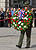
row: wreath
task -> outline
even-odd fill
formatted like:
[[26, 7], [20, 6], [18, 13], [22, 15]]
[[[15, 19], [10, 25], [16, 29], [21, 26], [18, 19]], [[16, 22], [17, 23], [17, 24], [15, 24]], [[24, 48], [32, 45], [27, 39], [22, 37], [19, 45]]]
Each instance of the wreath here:
[[[29, 27], [32, 20], [32, 17], [30, 11], [27, 9], [21, 9], [23, 10], [19, 10], [15, 12], [14, 13], [12, 17], [11, 16], [12, 21], [11, 19], [11, 24], [16, 30], [20, 31], [24, 30], [24, 32], [27, 28], [28, 30], [28, 26]], [[22, 16], [21, 14], [22, 12]], [[19, 15], [19, 13], [20, 13], [20, 14]], [[20, 15], [21, 15], [21, 16], [20, 17]], [[22, 18], [21, 19], [21, 17], [22, 17]]]

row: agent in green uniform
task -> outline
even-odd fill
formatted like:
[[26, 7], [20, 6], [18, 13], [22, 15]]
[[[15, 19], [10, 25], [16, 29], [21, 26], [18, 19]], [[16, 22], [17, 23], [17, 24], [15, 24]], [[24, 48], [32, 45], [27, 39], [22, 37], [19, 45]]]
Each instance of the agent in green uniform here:
[[[32, 20], [30, 25], [30, 27], [28, 27], [28, 29], [26, 29], [26, 31], [21, 31], [20, 38], [18, 43], [18, 45], [15, 46], [20, 48], [22, 47], [23, 40], [25, 32], [26, 32], [27, 40], [26, 42], [27, 43], [25, 48], [30, 48], [30, 41], [31, 41], [31, 28], [32, 28]], [[29, 2], [25, 2], [25, 9], [28, 9], [29, 8]], [[32, 17], [34, 16], [32, 15]], [[32, 19], [33, 20], [33, 19]]]

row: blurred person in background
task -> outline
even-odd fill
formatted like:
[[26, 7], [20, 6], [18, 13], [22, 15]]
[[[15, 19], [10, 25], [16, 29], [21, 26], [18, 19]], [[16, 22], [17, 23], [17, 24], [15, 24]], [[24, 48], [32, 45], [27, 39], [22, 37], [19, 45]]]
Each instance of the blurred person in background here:
[[11, 8], [11, 13], [12, 17], [14, 13], [14, 10], [15, 9]]
[[0, 15], [1, 13], [1, 8], [0, 10]]
[[[32, 7], [30, 13], [31, 11], [31, 16], [33, 13], [33, 19], [34, 19], [34, 9]], [[34, 27], [34, 20], [32, 21], [32, 24], [33, 22], [32, 27]]]
[[[4, 14], [5, 19], [7, 19], [8, 18], [8, 14], [7, 9]], [[8, 20], [5, 20], [5, 27], [8, 27]]]
[[0, 10], [0, 17], [1, 15], [1, 8]]
[[6, 9], [8, 13], [9, 9], [9, 8]]
[[1, 8], [1, 9], [4, 13], [3, 8]]
[[[15, 10], [12, 8], [11, 9], [11, 16], [13, 16]], [[12, 29], [12, 26], [11, 27]]]
[[8, 15], [9, 13], [8, 17], [9, 17], [8, 23], [8, 27], [11, 27], [11, 19], [9, 18], [13, 17], [11, 15], [11, 11], [9, 9], [8, 13], [9, 11]]
[[[4, 18], [4, 12], [2, 7], [1, 9], [1, 20], [5, 19]], [[1, 21], [1, 27], [4, 27], [4, 21]]]
[[[1, 8], [0, 10], [0, 21], [1, 19]], [[0, 28], [1, 26], [1, 20], [0, 22]]]

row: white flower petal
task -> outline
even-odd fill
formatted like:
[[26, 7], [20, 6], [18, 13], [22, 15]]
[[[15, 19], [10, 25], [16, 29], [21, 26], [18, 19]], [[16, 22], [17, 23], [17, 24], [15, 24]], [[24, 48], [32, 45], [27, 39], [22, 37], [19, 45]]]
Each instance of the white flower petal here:
[[12, 19], [16, 19], [16, 17], [15, 17]]
[[22, 18], [23, 20], [23, 17]]
[[15, 26], [17, 26], [16, 23]]
[[15, 22], [12, 23], [15, 24]]
[[23, 27], [26, 28], [26, 26]]
[[17, 29], [19, 29], [18, 27]]
[[18, 20], [18, 17], [17, 18]]
[[29, 11], [30, 10], [26, 11], [29, 12]]
[[26, 16], [24, 19], [28, 20], [28, 18]]
[[16, 15], [16, 14], [15, 13], [15, 15]]
[[26, 11], [25, 13], [27, 13]]
[[28, 15], [27, 16], [28, 18]]
[[20, 24], [23, 25], [23, 23]]
[[17, 23], [20, 24], [22, 22], [20, 21]]
[[21, 28], [21, 26], [18, 27]]

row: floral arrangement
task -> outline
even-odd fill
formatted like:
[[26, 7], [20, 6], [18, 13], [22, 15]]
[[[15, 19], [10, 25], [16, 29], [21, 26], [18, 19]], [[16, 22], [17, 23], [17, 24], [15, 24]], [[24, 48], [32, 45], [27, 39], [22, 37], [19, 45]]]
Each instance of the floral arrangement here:
[[11, 24], [16, 30], [20, 31], [24, 30], [24, 31], [29, 28], [27, 27], [30, 26], [30, 25], [32, 18], [30, 11], [27, 9], [21, 9], [23, 10], [19, 10], [15, 12], [14, 12], [13, 16], [10, 18], [12, 19]]

